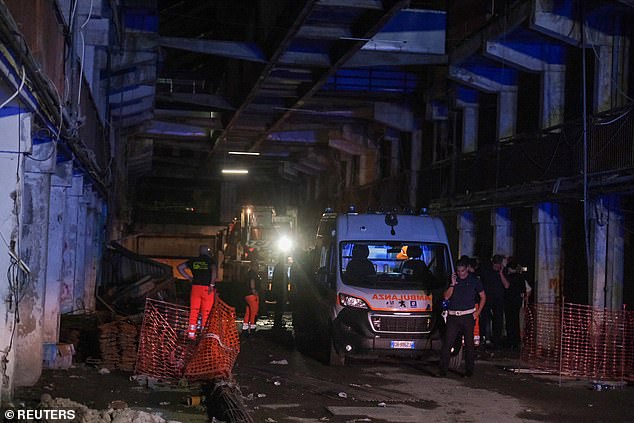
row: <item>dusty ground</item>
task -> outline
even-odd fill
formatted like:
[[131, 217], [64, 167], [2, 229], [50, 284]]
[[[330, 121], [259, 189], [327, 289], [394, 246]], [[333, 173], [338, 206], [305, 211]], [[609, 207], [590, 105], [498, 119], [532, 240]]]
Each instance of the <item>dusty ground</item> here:
[[[588, 381], [513, 373], [504, 369], [518, 367], [517, 354], [501, 351], [492, 356], [483, 355], [477, 363], [476, 374], [473, 378], [463, 378], [455, 372], [447, 378], [435, 377], [438, 358], [431, 356], [427, 360], [401, 359], [387, 359], [353, 362], [345, 367], [328, 367], [313, 357], [308, 357], [295, 350], [291, 330], [272, 332], [269, 321], [262, 319], [256, 334], [242, 339], [241, 352], [234, 370], [234, 377], [241, 391], [246, 408], [256, 422], [454, 422], [634, 422], [634, 387], [597, 392], [592, 389]], [[98, 368], [76, 363], [70, 370], [45, 370], [37, 386], [17, 389], [15, 402], [32, 406], [38, 402], [42, 394], [71, 399], [94, 409], [106, 409], [114, 400], [125, 401], [130, 408], [160, 415], [163, 419], [184, 422], [204, 422], [210, 419], [204, 407], [187, 405], [187, 398], [203, 394], [204, 386], [169, 386], [131, 380], [132, 374], [119, 372], [100, 374]]]

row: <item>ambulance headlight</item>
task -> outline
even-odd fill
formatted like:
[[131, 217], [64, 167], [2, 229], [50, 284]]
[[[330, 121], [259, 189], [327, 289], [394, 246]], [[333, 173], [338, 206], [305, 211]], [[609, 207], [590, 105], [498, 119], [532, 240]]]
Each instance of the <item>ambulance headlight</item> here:
[[293, 247], [293, 243], [291, 239], [287, 236], [283, 236], [277, 240], [277, 247], [279, 251], [283, 252], [287, 252], [291, 251]]
[[339, 297], [339, 303], [341, 306], [354, 308], [365, 309], [369, 308], [366, 302], [362, 299], [348, 295], [340, 293], [338, 297]]

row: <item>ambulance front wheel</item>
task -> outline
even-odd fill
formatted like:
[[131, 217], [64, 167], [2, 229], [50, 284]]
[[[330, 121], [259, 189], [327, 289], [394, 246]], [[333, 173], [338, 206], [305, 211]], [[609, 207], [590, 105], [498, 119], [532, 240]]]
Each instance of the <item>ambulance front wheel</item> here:
[[449, 369], [454, 370], [458, 369], [462, 363], [464, 356], [464, 350], [461, 339], [460, 342], [456, 342], [452, 349], [450, 353]]

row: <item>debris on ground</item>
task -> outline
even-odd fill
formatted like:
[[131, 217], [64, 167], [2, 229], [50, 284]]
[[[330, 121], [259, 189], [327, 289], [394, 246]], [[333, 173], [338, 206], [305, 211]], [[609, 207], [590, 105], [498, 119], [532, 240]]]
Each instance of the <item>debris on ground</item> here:
[[[40, 402], [41, 409], [58, 409], [75, 410], [76, 416], [73, 422], [82, 423], [110, 423], [115, 421], [119, 423], [178, 423], [175, 421], [167, 421], [157, 414], [127, 408], [119, 409], [112, 407], [106, 410], [99, 410], [91, 409], [84, 405], [65, 398], [53, 398]], [[124, 404], [126, 404], [122, 401], [118, 401]]]
[[274, 360], [270, 362], [270, 364], [277, 365], [287, 365], [289, 364], [287, 360], [285, 359], [281, 359], [283, 360]]

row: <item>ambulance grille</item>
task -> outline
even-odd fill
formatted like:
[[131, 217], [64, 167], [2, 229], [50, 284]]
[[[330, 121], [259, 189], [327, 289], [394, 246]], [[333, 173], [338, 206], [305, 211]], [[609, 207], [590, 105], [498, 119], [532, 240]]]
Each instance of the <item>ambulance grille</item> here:
[[370, 320], [372, 327], [375, 332], [388, 333], [428, 333], [431, 331], [432, 323], [431, 316], [411, 316], [385, 315], [375, 314], [370, 316]]

